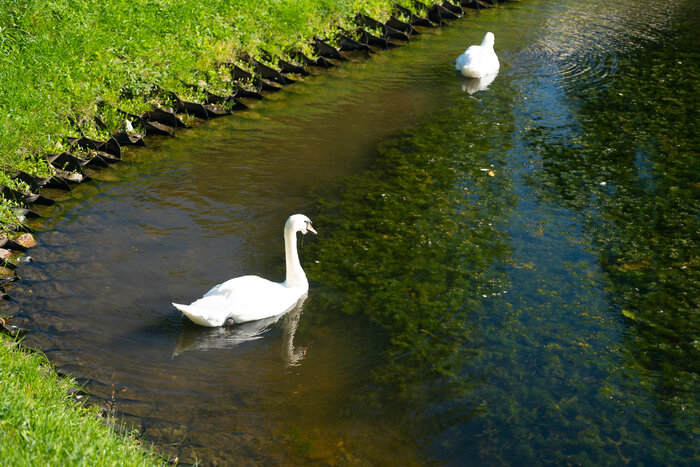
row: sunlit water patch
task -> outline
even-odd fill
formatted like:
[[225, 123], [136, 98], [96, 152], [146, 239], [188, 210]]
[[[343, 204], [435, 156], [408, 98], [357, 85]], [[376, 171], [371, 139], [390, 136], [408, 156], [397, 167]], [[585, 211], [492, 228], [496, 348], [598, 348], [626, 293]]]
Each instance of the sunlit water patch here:
[[663, 48], [667, 45], [661, 39], [676, 19], [675, 14], [685, 2], [681, 1], [659, 3], [647, 2], [639, 3], [624, 1], [592, 2], [563, 2], [553, 8], [541, 25], [541, 37], [530, 45], [526, 61], [538, 68], [537, 78], [551, 80], [563, 89], [576, 92], [582, 89], [602, 89], [611, 81], [607, 78], [617, 72], [619, 61], [643, 47]]

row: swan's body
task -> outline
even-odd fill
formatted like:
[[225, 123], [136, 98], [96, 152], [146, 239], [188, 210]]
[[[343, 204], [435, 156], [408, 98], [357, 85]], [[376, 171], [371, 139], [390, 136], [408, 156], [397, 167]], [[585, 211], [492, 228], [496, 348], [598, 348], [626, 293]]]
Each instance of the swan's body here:
[[455, 69], [461, 72], [462, 75], [468, 78], [481, 78], [498, 72], [500, 64], [493, 47], [494, 45], [495, 37], [493, 33], [487, 32], [481, 44], [482, 45], [473, 45], [467, 48], [465, 52], [456, 59]]
[[308, 282], [299, 261], [297, 250], [296, 231], [305, 234], [309, 231], [316, 233], [307, 217], [298, 213], [289, 217], [284, 228], [286, 271], [286, 282], [278, 283], [256, 276], [251, 275], [234, 278], [215, 286], [202, 297], [189, 305], [172, 304], [192, 321], [199, 325], [213, 327], [221, 326], [230, 320], [237, 323], [258, 320], [282, 314], [292, 309], [295, 305], [308, 291]]

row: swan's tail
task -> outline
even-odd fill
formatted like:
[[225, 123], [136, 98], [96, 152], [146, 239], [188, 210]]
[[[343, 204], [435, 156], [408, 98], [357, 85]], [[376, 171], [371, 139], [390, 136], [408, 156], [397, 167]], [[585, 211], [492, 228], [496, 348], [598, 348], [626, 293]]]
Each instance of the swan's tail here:
[[190, 305], [185, 305], [173, 303], [171, 304], [180, 311], [193, 322], [199, 325], [211, 327], [216, 327], [221, 325], [216, 316], [212, 316], [208, 309], [194, 307]]
[[188, 311], [189, 306], [187, 305], [179, 304], [172, 302], [172, 305], [180, 311], [184, 313], [186, 313], [186, 311]]
[[190, 305], [179, 304], [172, 302], [173, 306], [180, 311], [191, 320], [196, 323], [198, 322], [198, 314], [192, 308]]

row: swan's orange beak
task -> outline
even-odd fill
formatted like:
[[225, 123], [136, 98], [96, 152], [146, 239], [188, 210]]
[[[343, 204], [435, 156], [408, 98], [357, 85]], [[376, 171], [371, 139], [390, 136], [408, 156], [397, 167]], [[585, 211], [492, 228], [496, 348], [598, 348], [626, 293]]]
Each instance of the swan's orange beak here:
[[316, 230], [314, 230], [314, 229], [310, 224], [308, 225], [307, 226], [307, 230], [313, 233], [313, 234], [317, 234]]

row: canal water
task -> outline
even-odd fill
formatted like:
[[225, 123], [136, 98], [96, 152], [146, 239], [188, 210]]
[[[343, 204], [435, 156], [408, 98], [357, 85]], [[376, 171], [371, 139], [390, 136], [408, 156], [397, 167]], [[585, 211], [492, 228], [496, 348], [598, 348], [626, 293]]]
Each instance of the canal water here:
[[[699, 8], [695, 1], [526, 0], [473, 14], [422, 35], [408, 45], [310, 77], [232, 117], [212, 121], [128, 153], [122, 163], [65, 195], [36, 222], [39, 244], [29, 252], [35, 261], [22, 265], [6, 311], [16, 314], [15, 322], [30, 329], [25, 342], [42, 350], [62, 372], [73, 374], [123, 426], [138, 429], [164, 456], [202, 465], [358, 464], [365, 465], [691, 464], [699, 462], [698, 192]], [[310, 294], [301, 307], [278, 320], [213, 330], [193, 326], [170, 303], [188, 303], [227, 278], [254, 273], [280, 282], [284, 277], [282, 229], [286, 217], [299, 211], [311, 217], [320, 235], [300, 238], [300, 258], [310, 280]], [[494, 32], [502, 70], [486, 88], [457, 76], [451, 63], [469, 44], [479, 43], [487, 30]]]

